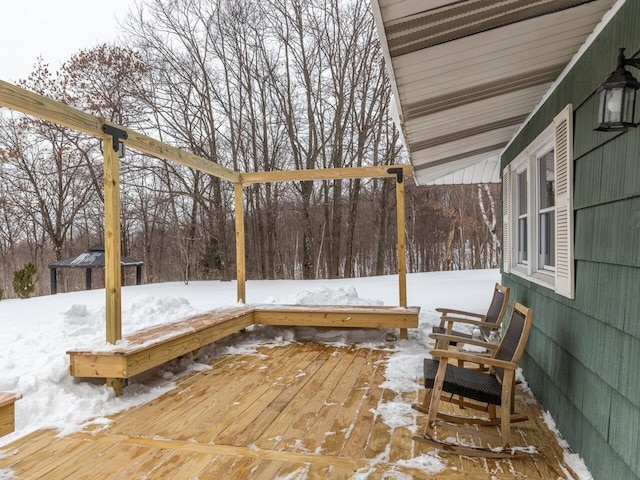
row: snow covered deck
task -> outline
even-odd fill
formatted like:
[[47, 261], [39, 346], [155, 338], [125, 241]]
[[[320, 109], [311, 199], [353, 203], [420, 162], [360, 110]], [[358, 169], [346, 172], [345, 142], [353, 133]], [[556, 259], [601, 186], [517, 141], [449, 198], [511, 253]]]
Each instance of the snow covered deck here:
[[80, 479], [110, 478], [188, 479], [223, 478], [263, 479], [280, 478], [301, 479], [392, 478], [435, 479], [572, 478], [563, 462], [562, 450], [541, 419], [539, 407], [527, 393], [517, 389], [516, 406], [532, 420], [514, 426], [514, 442], [521, 446], [532, 444], [545, 447], [534, 460], [487, 460], [441, 455], [411, 440], [412, 432], [423, 429], [425, 417], [409, 408], [425, 392], [422, 388], [404, 392], [394, 391], [393, 382], [387, 381], [389, 358], [403, 343], [380, 348], [321, 344], [316, 342], [295, 342], [282, 345], [260, 346], [254, 354], [235, 354], [213, 358], [208, 369], [180, 378], [175, 389], [152, 401], [112, 416], [109, 422], [90, 423], [84, 431], [59, 438], [54, 430], [36, 431], [0, 449], [0, 473], [12, 474], [17, 478]]

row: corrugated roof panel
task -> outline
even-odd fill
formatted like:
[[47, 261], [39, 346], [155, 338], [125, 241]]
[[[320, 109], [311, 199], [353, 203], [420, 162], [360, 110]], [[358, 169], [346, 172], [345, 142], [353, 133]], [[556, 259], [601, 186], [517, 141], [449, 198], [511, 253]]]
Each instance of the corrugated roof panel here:
[[399, 120], [418, 182], [498, 180], [499, 174], [498, 155], [548, 91], [597, 25], [614, 4], [616, 0], [503, 0], [496, 2], [481, 0], [454, 1], [434, 0], [371, 0], [387, 63], [392, 75], [392, 83], [400, 110]]

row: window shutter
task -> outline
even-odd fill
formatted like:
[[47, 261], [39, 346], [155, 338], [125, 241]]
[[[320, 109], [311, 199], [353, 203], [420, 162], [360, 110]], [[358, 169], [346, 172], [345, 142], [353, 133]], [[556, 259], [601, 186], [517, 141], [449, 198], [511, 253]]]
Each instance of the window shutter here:
[[556, 211], [555, 215], [556, 245], [556, 258], [555, 291], [560, 295], [573, 299], [575, 295], [574, 288], [574, 282], [575, 268], [574, 264], [573, 199], [573, 117], [572, 104], [568, 104], [554, 119], [554, 139], [556, 186]]
[[510, 167], [508, 164], [503, 171], [502, 185], [503, 191], [503, 243], [503, 273], [510, 273], [512, 244], [511, 246], [512, 239], [510, 222], [511, 212], [511, 201], [512, 197], [511, 186], [511, 176]]

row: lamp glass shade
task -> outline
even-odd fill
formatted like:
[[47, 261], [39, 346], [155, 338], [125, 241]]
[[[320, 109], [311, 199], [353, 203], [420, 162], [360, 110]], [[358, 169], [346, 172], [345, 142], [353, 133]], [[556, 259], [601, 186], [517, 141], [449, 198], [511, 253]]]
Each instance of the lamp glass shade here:
[[625, 90], [626, 91], [624, 97], [625, 103], [623, 107], [623, 111], [624, 115], [623, 122], [626, 122], [635, 126], [639, 125], [635, 122], [635, 111], [637, 90], [632, 88], [627, 87]]
[[635, 121], [635, 106], [637, 90], [640, 88], [640, 83], [627, 71], [621, 66], [599, 87], [598, 91], [600, 95], [598, 115], [598, 126], [595, 130], [606, 131], [621, 131], [638, 125]]

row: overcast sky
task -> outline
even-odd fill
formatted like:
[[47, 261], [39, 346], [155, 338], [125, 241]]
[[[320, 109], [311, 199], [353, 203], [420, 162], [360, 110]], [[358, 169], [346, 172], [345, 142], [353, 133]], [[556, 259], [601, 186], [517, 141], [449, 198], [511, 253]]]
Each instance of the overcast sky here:
[[0, 29], [0, 79], [14, 83], [19, 79], [24, 78], [31, 72], [38, 56], [42, 56], [54, 72], [73, 54], [84, 48], [90, 48], [99, 43], [114, 41], [118, 35], [118, 19], [123, 20], [126, 14], [135, 4], [135, 0], [1, 0], [0, 15], [2, 22]]

